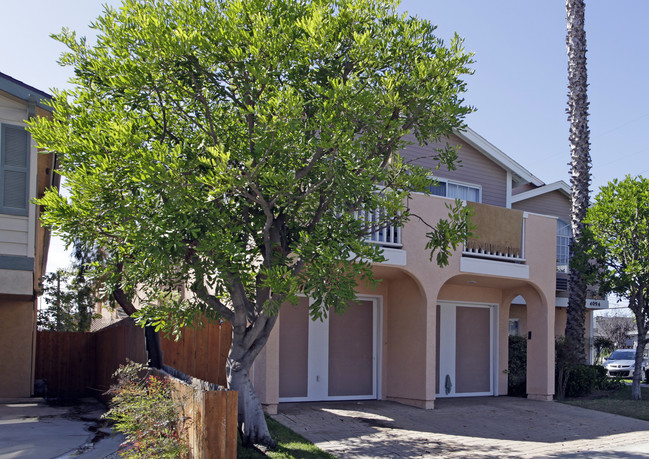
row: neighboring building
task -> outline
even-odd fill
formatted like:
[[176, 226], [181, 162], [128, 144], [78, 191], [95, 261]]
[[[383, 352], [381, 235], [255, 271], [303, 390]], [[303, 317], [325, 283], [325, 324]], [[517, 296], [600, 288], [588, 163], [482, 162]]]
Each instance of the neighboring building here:
[[[446, 205], [452, 197], [465, 200], [476, 209], [474, 220], [479, 226], [472, 239], [454, 253], [447, 268], [438, 267], [425, 249], [427, 227], [418, 219], [412, 219], [403, 229], [389, 228], [373, 236], [371, 242], [382, 244], [387, 262], [374, 265], [375, 276], [382, 280], [376, 290], [359, 287], [360, 304], [352, 305], [344, 315], [332, 314], [322, 322], [310, 321], [307, 312], [308, 299], [304, 298], [297, 306], [285, 305], [265, 349], [255, 361], [252, 378], [259, 396], [268, 411], [273, 412], [280, 402], [358, 399], [385, 399], [425, 408], [433, 408], [436, 398], [450, 397], [506, 395], [507, 389], [508, 339], [511, 328], [528, 338], [527, 394], [530, 399], [551, 400], [554, 393], [554, 340], [565, 324], [562, 286], [557, 287], [557, 271], [565, 271], [566, 254], [560, 238], [559, 265], [557, 261], [557, 228], [559, 219], [566, 221], [563, 202], [569, 202], [562, 186], [547, 185], [472, 130], [450, 136], [449, 143], [460, 145], [461, 167], [454, 171], [435, 170], [434, 148], [442, 145], [409, 146], [401, 152], [406, 159], [430, 168], [439, 183], [430, 189], [436, 196], [415, 195], [410, 203], [411, 212], [432, 223], [447, 215]], [[541, 203], [547, 198], [560, 201], [556, 207], [542, 208]], [[559, 238], [564, 237], [564, 229], [559, 228]]]
[[0, 347], [3, 355], [0, 359], [0, 398], [17, 397], [28, 397], [33, 393], [37, 305], [37, 293], [39, 289], [39, 281], [45, 270], [50, 234], [40, 224], [40, 209], [30, 202], [33, 198], [42, 196], [46, 188], [54, 184], [55, 176], [52, 172], [55, 159], [52, 154], [39, 154], [31, 137], [25, 129], [25, 120], [35, 116], [51, 116], [51, 109], [44, 104], [52, 96], [0, 72]]

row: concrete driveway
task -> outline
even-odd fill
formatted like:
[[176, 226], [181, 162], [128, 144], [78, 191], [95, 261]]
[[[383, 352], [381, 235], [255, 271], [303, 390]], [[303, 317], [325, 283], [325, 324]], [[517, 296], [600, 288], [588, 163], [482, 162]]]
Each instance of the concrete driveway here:
[[649, 422], [574, 407], [554, 402], [545, 402], [506, 397], [473, 398], [436, 400], [436, 409], [428, 411], [386, 401], [307, 403], [281, 404], [275, 419], [339, 458], [394, 457], [416, 458], [420, 457], [485, 458], [515, 457], [528, 458], [649, 458]]
[[86, 399], [70, 404], [51, 405], [39, 398], [0, 400], [0, 459], [47, 459], [51, 458], [64, 459], [74, 458], [85, 459], [100, 459], [111, 456], [116, 457], [113, 453], [117, 450], [124, 439], [123, 435], [112, 435], [110, 429], [104, 428], [100, 417], [106, 410], [104, 406], [92, 399]]

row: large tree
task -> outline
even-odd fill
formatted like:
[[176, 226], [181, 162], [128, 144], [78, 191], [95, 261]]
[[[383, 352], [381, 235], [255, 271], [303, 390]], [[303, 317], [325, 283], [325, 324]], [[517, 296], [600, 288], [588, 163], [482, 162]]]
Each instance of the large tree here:
[[[233, 325], [232, 343], [227, 362], [227, 386], [239, 391], [239, 429], [244, 443], [272, 444], [260, 405], [249, 379], [249, 369], [273, 329], [281, 303], [296, 302], [300, 293], [313, 298], [310, 313], [314, 319], [345, 308], [359, 282], [374, 283], [371, 264], [382, 259], [380, 247], [363, 242], [368, 233], [386, 225], [401, 225], [409, 219], [408, 198], [413, 191], [427, 191], [430, 172], [404, 162], [398, 154], [409, 132], [422, 144], [448, 136], [470, 110], [461, 99], [471, 60], [456, 36], [446, 47], [428, 21], [397, 13], [394, 0], [126, 0], [120, 10], [110, 8], [93, 24], [98, 33], [96, 46], [66, 30], [56, 37], [70, 48], [60, 61], [74, 67], [74, 91], [55, 92], [54, 120], [36, 120], [30, 128], [40, 147], [60, 154], [60, 173], [66, 178], [70, 199], [51, 191], [41, 202], [48, 209], [44, 220], [67, 239], [76, 238], [103, 248], [112, 262], [102, 277], [116, 291], [138, 291], [144, 321], [172, 331], [201, 317], [221, 317]], [[466, 210], [456, 204], [442, 223], [430, 231], [431, 247], [441, 262], [466, 235]], [[453, 167], [456, 152], [448, 148], [432, 152], [443, 166]], [[192, 295], [172, 301], [179, 286], [187, 286]]]
[[[635, 358], [635, 368], [642, 368], [644, 350], [648, 342], [647, 335], [649, 328], [649, 180], [642, 177], [633, 178], [628, 176], [620, 182], [616, 180], [601, 188], [585, 220], [587, 227], [580, 249], [584, 267], [590, 276], [590, 280], [599, 284], [601, 293], [606, 294], [610, 293], [629, 301], [629, 307], [633, 313], [638, 333], [638, 342]], [[633, 375], [632, 398], [636, 400], [641, 399], [640, 383], [643, 376], [639, 370]]]
[[[584, 0], [566, 0], [567, 30], [566, 40], [568, 57], [568, 106], [567, 110], [570, 127], [569, 137], [571, 153], [571, 223], [574, 240], [578, 241], [582, 235], [583, 223], [589, 204], [590, 166], [591, 168], [588, 115], [586, 51], [586, 36], [584, 24], [585, 16], [585, 7]], [[585, 362], [587, 356], [585, 342], [585, 320], [587, 285], [580, 271], [571, 264], [569, 282], [569, 297], [565, 335], [576, 348], [580, 361]]]

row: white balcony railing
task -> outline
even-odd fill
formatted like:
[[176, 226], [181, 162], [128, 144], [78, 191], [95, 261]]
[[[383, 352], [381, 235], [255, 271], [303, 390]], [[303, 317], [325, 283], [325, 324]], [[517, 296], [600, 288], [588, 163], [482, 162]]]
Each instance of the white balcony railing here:
[[383, 217], [383, 210], [377, 210], [373, 212], [367, 211], [359, 211], [354, 214], [356, 218], [366, 222], [369, 234], [365, 237], [365, 241], [368, 242], [378, 244], [385, 247], [400, 248], [402, 247], [401, 233], [401, 227], [390, 225], [385, 225], [379, 226], [379, 223]]

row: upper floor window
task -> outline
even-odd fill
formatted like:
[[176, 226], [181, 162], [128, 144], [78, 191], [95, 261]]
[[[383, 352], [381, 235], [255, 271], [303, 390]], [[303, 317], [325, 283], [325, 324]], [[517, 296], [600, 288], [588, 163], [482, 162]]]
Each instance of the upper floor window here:
[[568, 272], [570, 253], [570, 242], [572, 235], [571, 225], [558, 218], [557, 223], [557, 272]]
[[440, 179], [437, 179], [436, 184], [432, 184], [429, 188], [433, 195], [441, 196], [455, 199], [459, 199], [472, 202], [481, 202], [481, 187]]
[[22, 127], [2, 124], [0, 130], [0, 213], [24, 216], [28, 216], [29, 190], [29, 156], [30, 150], [29, 133]]

